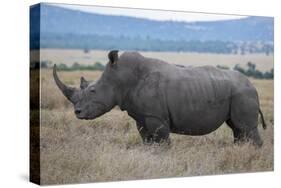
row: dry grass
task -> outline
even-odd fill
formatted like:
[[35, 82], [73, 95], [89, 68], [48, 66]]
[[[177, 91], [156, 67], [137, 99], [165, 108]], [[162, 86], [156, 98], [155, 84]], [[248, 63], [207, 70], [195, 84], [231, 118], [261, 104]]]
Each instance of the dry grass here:
[[[234, 145], [231, 129], [224, 125], [216, 131], [205, 136], [196, 137], [171, 134], [171, 138], [172, 142], [170, 146], [144, 146], [138, 133], [134, 120], [128, 116], [126, 112], [122, 112], [117, 107], [101, 117], [91, 121], [79, 120], [74, 115], [72, 106], [63, 96], [55, 85], [50, 70], [42, 70], [41, 105], [42, 105], [41, 118], [41, 184], [50, 184], [91, 182], [125, 180], [185, 176], [264, 171], [268, 171], [273, 170], [273, 81], [261, 80], [252, 80], [259, 92], [261, 104], [268, 126], [268, 130], [262, 130], [259, 124], [260, 131], [264, 144], [262, 148], [258, 149], [249, 144], [239, 145]], [[69, 84], [78, 85], [80, 76], [82, 75], [89, 79], [96, 79], [102, 73], [98, 72], [80, 72], [59, 72], [60, 77]]]

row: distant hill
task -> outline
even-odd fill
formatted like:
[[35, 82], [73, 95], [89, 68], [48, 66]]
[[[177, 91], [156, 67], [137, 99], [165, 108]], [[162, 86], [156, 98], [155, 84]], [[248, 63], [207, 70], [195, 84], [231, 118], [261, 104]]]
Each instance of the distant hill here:
[[[135, 47], [142, 49], [147, 46], [148, 50], [155, 49], [161, 51], [161, 46], [157, 48], [157, 43], [165, 43], [169, 43], [171, 48], [175, 46], [181, 46], [173, 43], [196, 41], [202, 42], [207, 41], [220, 41], [220, 43], [237, 42], [268, 42], [272, 43], [273, 39], [273, 18], [265, 17], [248, 17], [243, 19], [220, 21], [196, 22], [157, 21], [124, 16], [115, 16], [90, 13], [63, 8], [44, 3], [33, 7], [30, 16], [31, 24], [38, 22], [38, 9], [41, 9], [41, 47], [81, 48], [99, 48], [104, 49], [116, 47], [125, 49], [132, 48], [132, 44], [139, 40], [144, 45]], [[184, 47], [177, 50], [186, 51]], [[129, 45], [121, 44], [122, 42], [130, 44]], [[106, 45], [102, 43], [103, 41], [107, 43]], [[30, 48], [34, 47], [32, 43]], [[182, 46], [189, 44], [187, 43]]]

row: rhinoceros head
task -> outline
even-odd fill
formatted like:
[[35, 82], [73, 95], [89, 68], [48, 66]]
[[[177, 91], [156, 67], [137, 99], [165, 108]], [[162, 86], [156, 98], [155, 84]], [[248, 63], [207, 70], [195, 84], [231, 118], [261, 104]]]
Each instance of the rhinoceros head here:
[[[58, 77], [56, 69], [56, 65], [54, 65], [53, 72], [53, 76], [56, 83], [59, 88], [64, 95], [74, 106], [74, 111], [77, 118], [82, 119], [92, 119], [96, 118], [109, 111], [116, 105], [116, 97], [115, 93], [116, 91], [116, 87], [106, 75], [103, 74], [100, 79], [96, 82], [90, 82], [81, 77], [80, 82], [80, 88], [75, 88], [65, 85]], [[114, 62], [118, 61], [118, 51], [111, 51], [108, 56], [109, 58], [109, 62], [106, 68], [113, 66]]]

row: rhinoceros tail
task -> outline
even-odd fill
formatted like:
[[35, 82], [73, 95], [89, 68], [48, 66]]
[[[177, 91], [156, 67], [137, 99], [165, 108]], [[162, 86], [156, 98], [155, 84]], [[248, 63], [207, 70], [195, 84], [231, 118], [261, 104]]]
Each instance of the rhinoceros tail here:
[[265, 122], [263, 114], [260, 108], [259, 111], [260, 117], [261, 115], [263, 129], [266, 129], [267, 127], [266, 123]]

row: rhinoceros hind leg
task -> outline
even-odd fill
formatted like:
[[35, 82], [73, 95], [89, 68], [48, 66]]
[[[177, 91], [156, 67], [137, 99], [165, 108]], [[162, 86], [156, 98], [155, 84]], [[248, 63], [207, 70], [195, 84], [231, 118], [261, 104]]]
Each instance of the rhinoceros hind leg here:
[[243, 134], [243, 133], [239, 128], [235, 127], [234, 123], [230, 120], [230, 119], [226, 121], [227, 125], [232, 129], [234, 138], [234, 143], [238, 143], [242, 142], [244, 137]]
[[253, 144], [259, 147], [261, 147], [263, 143], [260, 136], [257, 128], [252, 128], [254, 129], [250, 130], [239, 129], [239, 126], [235, 126], [235, 125], [231, 120], [227, 120], [226, 122], [231, 129], [232, 129], [234, 137], [234, 143], [237, 144], [246, 142], [250, 141], [254, 143]]
[[226, 122], [233, 131], [234, 137], [234, 141], [235, 143], [246, 142], [250, 141], [251, 142], [255, 145], [260, 147], [262, 145], [262, 141], [257, 128], [258, 124], [258, 113], [259, 107], [258, 103], [255, 98], [247, 96], [239, 95], [232, 99], [230, 119], [226, 121]]
[[255, 128], [253, 129], [247, 133], [247, 138], [249, 138], [256, 146], [261, 147], [263, 144], [263, 142], [258, 131], [258, 128]]
[[238, 144], [250, 141], [254, 143], [253, 144], [259, 147], [261, 147], [263, 143], [260, 136], [257, 128], [251, 129], [253, 130], [245, 131], [247, 130], [242, 130], [236, 127], [235, 126], [231, 121], [232, 120], [227, 120], [226, 122], [228, 126], [232, 129], [234, 138], [234, 143], [237, 144]]

